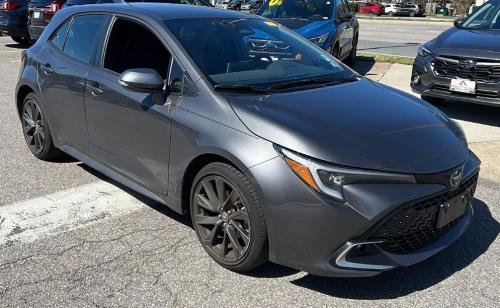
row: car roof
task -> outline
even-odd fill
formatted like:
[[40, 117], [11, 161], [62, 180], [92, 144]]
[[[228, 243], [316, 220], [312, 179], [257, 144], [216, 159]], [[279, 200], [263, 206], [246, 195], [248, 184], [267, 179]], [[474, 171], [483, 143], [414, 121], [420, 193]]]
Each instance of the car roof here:
[[161, 20], [185, 19], [198, 18], [260, 18], [260, 17], [236, 11], [204, 6], [197, 6], [184, 4], [154, 3], [137, 2], [135, 3], [122, 3], [100, 4], [95, 4], [80, 6], [73, 6], [65, 9], [67, 14], [72, 14], [87, 12], [103, 12], [112, 13], [135, 14], [139, 12], [150, 17]]

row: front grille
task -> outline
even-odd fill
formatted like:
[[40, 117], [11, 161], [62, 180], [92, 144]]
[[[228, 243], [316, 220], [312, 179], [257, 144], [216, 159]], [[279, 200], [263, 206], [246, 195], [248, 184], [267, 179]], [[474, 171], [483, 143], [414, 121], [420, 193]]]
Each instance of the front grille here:
[[455, 78], [459, 77], [460, 78], [469, 79], [485, 83], [495, 83], [500, 81], [500, 62], [494, 62], [491, 60], [473, 59], [476, 63], [472, 68], [468, 69], [461, 67], [460, 62], [462, 60], [470, 60], [468, 59], [462, 59], [450, 57], [438, 57], [433, 60], [432, 65], [433, 71], [435, 75], [440, 77]]
[[499, 98], [498, 91], [481, 89], [479, 88], [476, 89], [476, 94], [470, 94], [450, 91], [449, 86], [440, 84], [433, 84], [431, 88], [436, 90], [448, 92], [448, 93], [452, 93], [455, 95], [465, 96], [474, 97], [496, 98]]
[[379, 227], [375, 229], [374, 233], [370, 236], [370, 240], [379, 241], [384, 241], [379, 246], [385, 250], [394, 253], [408, 253], [423, 247], [436, 240], [452, 228], [459, 221], [461, 217], [459, 217], [442, 228], [437, 228], [437, 223], [440, 206], [450, 200], [460, 195], [464, 195], [465, 202], [470, 203], [474, 194], [477, 183], [478, 173], [462, 183], [460, 187], [453, 191], [448, 191], [427, 199], [414, 203], [413, 205], [404, 207], [396, 212]]

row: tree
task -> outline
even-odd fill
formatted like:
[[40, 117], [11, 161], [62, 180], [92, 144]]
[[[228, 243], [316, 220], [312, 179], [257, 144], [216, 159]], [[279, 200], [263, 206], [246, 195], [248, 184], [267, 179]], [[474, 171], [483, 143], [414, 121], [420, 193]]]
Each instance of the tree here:
[[475, 0], [451, 0], [452, 7], [453, 7], [455, 11], [455, 15], [464, 16], [465, 16], [468, 14], [470, 6], [474, 4], [475, 4]]

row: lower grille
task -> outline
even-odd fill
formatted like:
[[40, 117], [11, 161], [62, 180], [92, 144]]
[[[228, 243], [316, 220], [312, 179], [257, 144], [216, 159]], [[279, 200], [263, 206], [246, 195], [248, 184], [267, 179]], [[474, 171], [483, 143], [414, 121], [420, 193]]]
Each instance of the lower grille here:
[[497, 98], [499, 97], [498, 92], [498, 91], [480, 89], [480, 88], [476, 89], [476, 94], [468, 94], [456, 92], [453, 92], [449, 90], [449, 86], [440, 84], [433, 84], [432, 89], [443, 91], [457, 95], [468, 96], [476, 97]]
[[433, 242], [443, 235], [459, 222], [461, 217], [457, 218], [441, 228], [437, 228], [437, 222], [441, 205], [460, 195], [464, 195], [464, 202], [470, 203], [474, 194], [477, 183], [478, 173], [467, 180], [457, 189], [453, 191], [449, 191], [430, 198], [417, 202], [411, 206], [405, 207], [393, 214], [390, 218], [374, 231], [374, 233], [370, 236], [370, 240], [379, 241], [384, 241], [379, 246], [386, 251], [394, 253], [407, 253], [421, 248]]

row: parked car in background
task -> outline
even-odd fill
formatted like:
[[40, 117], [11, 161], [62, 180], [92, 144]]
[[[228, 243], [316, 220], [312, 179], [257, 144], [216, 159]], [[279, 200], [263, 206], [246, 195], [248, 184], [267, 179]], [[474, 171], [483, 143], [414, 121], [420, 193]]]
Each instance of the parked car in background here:
[[0, 32], [6, 33], [8, 35], [15, 41], [21, 44], [26, 44], [30, 42], [29, 32], [27, 27], [28, 15], [28, 0], [0, 0]]
[[400, 4], [388, 3], [384, 5], [384, 12], [390, 16], [402, 15], [402, 9]]
[[411, 82], [411, 86], [414, 92], [421, 94], [422, 98], [431, 102], [437, 102], [447, 99], [466, 102], [490, 105], [500, 107], [500, 45], [498, 40], [500, 33], [500, 0], [491, 0], [484, 4], [474, 13], [465, 19], [456, 20], [455, 27], [446, 30], [437, 37], [421, 46], [414, 62]]
[[[342, 60], [351, 65], [355, 62], [358, 41], [359, 25], [354, 13], [350, 9], [347, 0], [311, 0], [306, 3], [302, 0], [267, 0], [259, 9], [255, 14], [271, 19], [295, 31], [320, 47], [328, 51], [335, 57]], [[262, 40], [262, 48], [267, 48], [273, 46], [279, 49], [284, 49], [285, 47], [272, 40]]]
[[423, 6], [422, 5], [414, 4], [405, 4], [401, 6], [402, 10], [401, 14], [405, 14], [411, 17], [418, 16], [422, 16], [425, 14], [425, 10]]
[[67, 0], [31, 0], [28, 7], [28, 29], [31, 40], [37, 40], [54, 15], [58, 11], [62, 8], [66, 1]]
[[219, 0], [221, 1], [217, 1], [215, 6], [219, 8], [227, 9], [229, 4], [232, 0]]
[[[133, 3], [129, 5], [74, 6], [60, 11], [36, 43], [24, 53], [13, 107], [17, 109], [26, 145], [35, 157], [44, 160], [56, 157], [62, 151], [119, 183], [184, 215], [189, 215], [200, 244], [214, 261], [233, 272], [244, 272], [257, 267], [268, 260], [316, 275], [368, 277], [399, 267], [413, 265], [443, 251], [462, 235], [472, 221], [473, 209], [471, 204], [479, 175], [480, 160], [468, 148], [466, 139], [459, 125], [436, 108], [414, 97], [361, 76], [292, 31], [272, 21], [244, 13], [197, 6]], [[427, 262], [416, 270], [432, 271], [440, 262]]]
[[52, 18], [55, 13], [62, 8], [77, 5], [110, 3], [139, 2], [154, 2], [161, 3], [184, 4], [207, 6], [214, 6], [206, 0], [125, 0], [59, 0], [31, 0], [29, 7], [28, 29], [31, 40], [36, 40], [41, 34]]
[[359, 13], [364, 14], [376, 15], [379, 16], [383, 14], [384, 12], [384, 7], [381, 5], [377, 3], [363, 3], [365, 4], [361, 4], [359, 9]]
[[263, 3], [263, 1], [261, 0], [250, 0], [241, 5], [241, 9], [244, 10], [249, 11], [253, 10], [257, 10]]
[[227, 7], [225, 8], [232, 10], [241, 10], [241, 6], [243, 2], [243, 0], [231, 0], [227, 5]]

